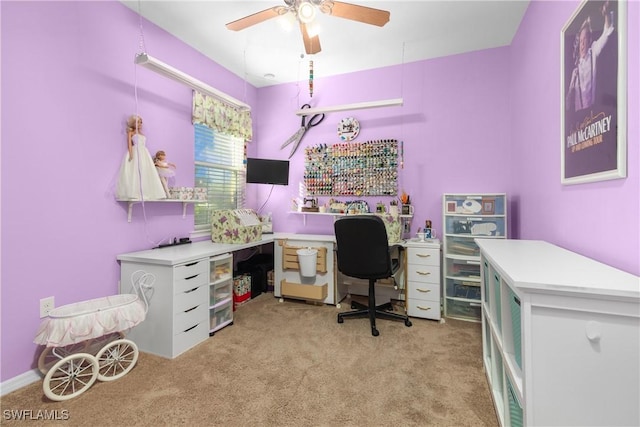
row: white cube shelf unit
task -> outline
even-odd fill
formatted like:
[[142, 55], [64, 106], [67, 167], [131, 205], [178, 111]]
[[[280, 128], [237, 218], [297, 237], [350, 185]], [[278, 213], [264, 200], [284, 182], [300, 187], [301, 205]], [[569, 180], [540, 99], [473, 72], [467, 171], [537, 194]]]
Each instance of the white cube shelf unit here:
[[640, 419], [640, 278], [543, 241], [476, 239], [481, 252], [483, 361], [490, 389], [501, 426], [639, 426]]

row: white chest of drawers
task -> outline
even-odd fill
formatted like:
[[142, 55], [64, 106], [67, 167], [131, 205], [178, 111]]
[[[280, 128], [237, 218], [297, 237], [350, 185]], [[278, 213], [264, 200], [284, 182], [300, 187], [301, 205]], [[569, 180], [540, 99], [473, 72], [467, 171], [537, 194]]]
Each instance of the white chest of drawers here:
[[440, 242], [436, 240], [427, 242], [411, 241], [406, 244], [407, 258], [407, 313], [409, 316], [436, 320], [441, 320], [441, 286], [440, 279], [441, 275], [440, 266]]
[[209, 337], [209, 257], [175, 265], [161, 265], [138, 262], [121, 261], [121, 274], [120, 293], [131, 293], [131, 275], [140, 269], [155, 276], [156, 280], [152, 287], [145, 292], [149, 301], [149, 310], [145, 320], [130, 331], [128, 335], [138, 346], [140, 350], [168, 358], [174, 358]]

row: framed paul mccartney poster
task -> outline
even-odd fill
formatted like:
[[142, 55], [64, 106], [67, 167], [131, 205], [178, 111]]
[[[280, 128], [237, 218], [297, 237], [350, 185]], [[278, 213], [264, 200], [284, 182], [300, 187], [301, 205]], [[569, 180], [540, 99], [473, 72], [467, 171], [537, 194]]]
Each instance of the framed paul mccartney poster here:
[[626, 64], [626, 1], [606, 1], [584, 0], [562, 28], [561, 37], [561, 184], [578, 184], [626, 177], [627, 128], [626, 117], [627, 101]]

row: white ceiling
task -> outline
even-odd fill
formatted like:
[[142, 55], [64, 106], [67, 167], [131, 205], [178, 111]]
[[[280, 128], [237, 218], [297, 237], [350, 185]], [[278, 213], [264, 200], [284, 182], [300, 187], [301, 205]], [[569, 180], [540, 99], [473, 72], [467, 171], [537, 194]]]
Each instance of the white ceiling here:
[[[320, 28], [321, 53], [306, 56], [298, 26], [288, 32], [281, 26], [282, 17], [271, 19], [238, 32], [228, 30], [224, 24], [276, 5], [284, 5], [283, 0], [244, 1], [240, 0], [179, 1], [121, 0], [125, 5], [253, 85], [259, 87], [308, 79], [309, 59], [314, 60], [314, 77], [317, 78], [502, 46], [510, 44], [529, 3], [524, 0], [471, 1], [451, 0], [440, 1], [430, 0], [414, 1], [343, 0], [351, 3], [390, 11], [390, 21], [382, 28], [319, 13], [316, 18]], [[148, 55], [154, 56], [152, 39], [144, 37]], [[266, 78], [265, 74], [273, 74], [275, 78]], [[180, 69], [180, 64], [171, 63], [175, 67]]]

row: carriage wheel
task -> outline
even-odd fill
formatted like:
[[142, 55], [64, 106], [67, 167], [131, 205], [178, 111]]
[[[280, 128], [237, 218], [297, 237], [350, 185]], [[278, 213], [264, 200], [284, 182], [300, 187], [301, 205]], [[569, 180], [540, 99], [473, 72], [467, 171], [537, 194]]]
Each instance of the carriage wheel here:
[[63, 401], [68, 400], [81, 394], [89, 388], [97, 380], [99, 367], [97, 359], [93, 356], [87, 353], [77, 353], [66, 357], [54, 364], [45, 376], [43, 384], [43, 391], [48, 398], [55, 401]]
[[86, 352], [95, 355], [109, 343], [116, 340], [121, 339], [125, 337], [124, 333], [120, 332], [114, 332], [92, 339], [88, 341], [87, 348]]
[[99, 364], [99, 370], [98, 379], [101, 381], [113, 381], [127, 374], [133, 368], [137, 361], [139, 353], [135, 343], [126, 339], [120, 339], [107, 344], [104, 348], [100, 350], [96, 356]]
[[61, 347], [45, 347], [41, 353], [38, 360], [38, 367], [42, 374], [46, 375], [53, 365], [63, 358], [73, 354], [84, 352], [87, 345], [86, 340], [81, 342]]

